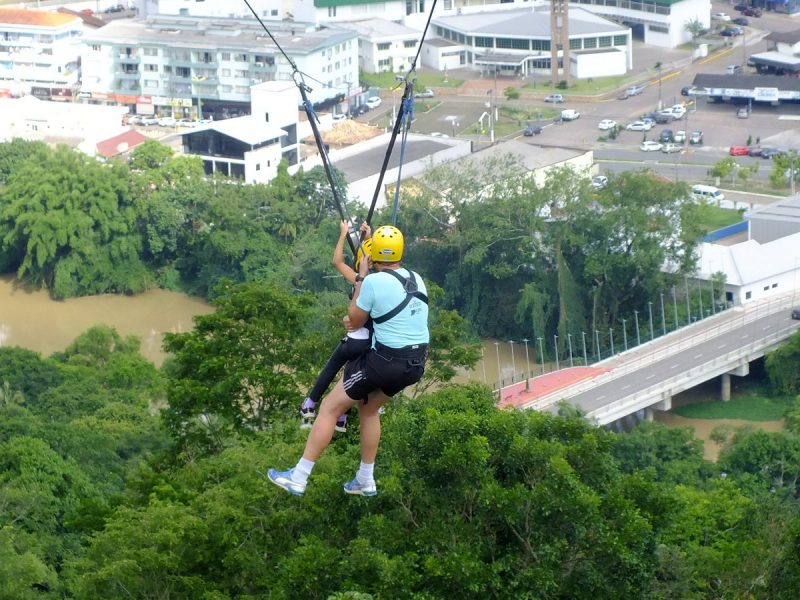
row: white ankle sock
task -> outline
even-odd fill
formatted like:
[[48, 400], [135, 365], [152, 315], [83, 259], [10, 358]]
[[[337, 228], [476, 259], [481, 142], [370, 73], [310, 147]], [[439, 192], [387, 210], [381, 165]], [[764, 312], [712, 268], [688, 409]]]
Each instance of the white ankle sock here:
[[292, 473], [292, 480], [297, 483], [306, 483], [314, 467], [315, 463], [316, 462], [305, 459], [301, 457], [294, 469]]
[[374, 483], [374, 463], [367, 463], [361, 462], [358, 470], [356, 475], [356, 479], [359, 483], [363, 484]]

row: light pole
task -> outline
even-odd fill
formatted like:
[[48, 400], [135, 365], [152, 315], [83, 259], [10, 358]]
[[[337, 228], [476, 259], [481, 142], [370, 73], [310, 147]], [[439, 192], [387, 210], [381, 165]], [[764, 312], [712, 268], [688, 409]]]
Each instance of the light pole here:
[[559, 363], [558, 342], [558, 336], [556, 333], [554, 336], [555, 363], [556, 361], [556, 370], [560, 369]]
[[704, 312], [702, 297], [702, 286], [698, 286], [699, 308], [700, 320], [704, 319], [703, 318]]
[[648, 301], [649, 320], [651, 339], [650, 337], [651, 342], [654, 338], [653, 318], [652, 313], [652, 301]]
[[611, 352], [611, 356], [615, 355], [614, 341], [613, 338], [613, 328], [609, 328], [609, 335]]
[[584, 359], [584, 365], [588, 367], [588, 358], [586, 344], [586, 338], [585, 340], [586, 335], [584, 331], [581, 332], [582, 336], [582, 343]]
[[525, 346], [526, 368], [527, 375], [526, 380], [526, 392], [529, 388], [529, 381], [531, 377], [529, 357], [528, 350], [528, 339], [523, 337], [523, 341]]
[[545, 373], [544, 355], [543, 348], [543, 338], [538, 336], [540, 354], [541, 366], [542, 375], [546, 374]]
[[623, 327], [623, 339], [624, 349], [626, 352], [628, 348], [627, 343], [626, 321], [626, 320], [625, 318], [621, 319]]
[[660, 293], [660, 300], [662, 316], [662, 327], [663, 333], [665, 336], [667, 332], [666, 325], [665, 317], [664, 304], [664, 297], [663, 293], [664, 292]]
[[498, 388], [502, 388], [502, 380], [500, 363], [499, 350], [499, 342], [494, 342], [494, 344], [496, 348], [497, 364], [498, 382]]
[[568, 333], [567, 336], [568, 340], [569, 356], [570, 363], [570, 367], [574, 367], [573, 360], [573, 354], [571, 340], [571, 333]]
[[688, 282], [688, 277], [685, 276], [685, 287], [686, 295], [687, 317], [687, 325], [691, 323], [691, 313], [690, 298]]
[[677, 330], [679, 326], [678, 321], [677, 303], [676, 294], [676, 287], [674, 284], [672, 287], [673, 301], [674, 315], [674, 319], [675, 329]]
[[599, 336], [599, 332], [596, 328], [595, 331], [595, 339], [597, 355], [598, 359], [597, 362], [599, 362], [601, 357], [600, 352]]
[[511, 347], [512, 361], [512, 384], [515, 380], [516, 369], [515, 366], [514, 344], [514, 340], [510, 340], [509, 342]]
[[635, 320], [635, 326], [636, 334], [637, 346], [642, 344], [641, 343], [640, 338], [640, 334], [638, 318], [638, 310], [634, 310]]

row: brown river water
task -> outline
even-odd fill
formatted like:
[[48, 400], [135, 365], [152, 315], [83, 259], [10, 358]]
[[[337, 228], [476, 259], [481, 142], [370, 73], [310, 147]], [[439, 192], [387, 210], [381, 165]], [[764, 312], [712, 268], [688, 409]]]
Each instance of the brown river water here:
[[19, 346], [33, 350], [45, 356], [64, 349], [81, 333], [93, 325], [104, 324], [112, 326], [122, 335], [135, 335], [141, 338], [141, 353], [159, 366], [165, 357], [161, 349], [162, 334], [166, 332], [180, 332], [190, 330], [193, 326], [192, 316], [212, 312], [213, 308], [201, 299], [174, 292], [153, 290], [135, 296], [105, 295], [73, 298], [62, 301], [53, 301], [45, 290], [32, 291], [19, 287], [14, 277], [1, 277], [0, 282], [0, 346]]

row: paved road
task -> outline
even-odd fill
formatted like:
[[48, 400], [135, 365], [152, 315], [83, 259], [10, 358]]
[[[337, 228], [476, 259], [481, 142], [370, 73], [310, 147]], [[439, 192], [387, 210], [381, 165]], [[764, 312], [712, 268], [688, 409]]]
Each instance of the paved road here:
[[[782, 310], [774, 314], [769, 314], [714, 337], [710, 336], [684, 351], [664, 357], [655, 344], [653, 348], [653, 362], [644, 365], [637, 370], [619, 376], [610, 381], [575, 395], [569, 395], [569, 390], [564, 391], [564, 397], [571, 403], [579, 406], [586, 412], [591, 412], [630, 395], [644, 390], [667, 378], [686, 372], [732, 350], [749, 344], [776, 332], [790, 327], [796, 331], [800, 326], [800, 321], [792, 321], [788, 310]], [[733, 321], [742, 317], [732, 312], [728, 317]]]

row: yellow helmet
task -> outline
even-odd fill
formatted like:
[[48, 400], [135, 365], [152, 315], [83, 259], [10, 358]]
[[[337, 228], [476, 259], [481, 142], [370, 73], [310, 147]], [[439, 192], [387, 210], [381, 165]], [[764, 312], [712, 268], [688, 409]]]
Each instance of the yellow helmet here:
[[365, 239], [358, 247], [356, 257], [354, 265], [354, 270], [358, 272], [361, 261], [365, 255], [371, 256], [372, 240], [370, 239]]
[[389, 263], [398, 262], [402, 259], [404, 244], [403, 235], [400, 230], [393, 226], [387, 225], [378, 228], [372, 235], [371, 256], [374, 263]]

